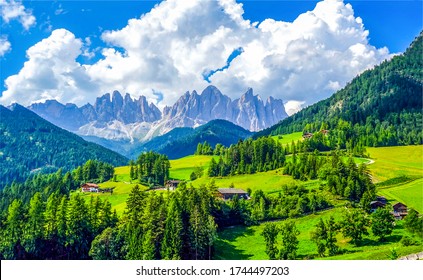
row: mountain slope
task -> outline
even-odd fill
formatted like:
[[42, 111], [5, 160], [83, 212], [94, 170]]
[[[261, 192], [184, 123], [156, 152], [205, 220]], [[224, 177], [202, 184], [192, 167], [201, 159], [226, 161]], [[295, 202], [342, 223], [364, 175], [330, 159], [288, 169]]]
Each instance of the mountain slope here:
[[219, 143], [228, 146], [248, 137], [252, 135], [252, 133], [228, 121], [222, 120], [213, 120], [206, 124], [193, 129], [194, 128], [176, 128], [164, 135], [157, 137], [142, 145], [134, 154], [144, 151], [153, 150], [167, 155], [171, 159], [179, 158], [189, 155], [194, 154], [198, 144], [206, 141], [213, 147]]
[[329, 98], [306, 108], [275, 125], [256, 134], [255, 136], [283, 134], [299, 131], [315, 132], [321, 128], [322, 123], [326, 123], [329, 129], [337, 129], [340, 119], [347, 122], [354, 127], [355, 137], [363, 137], [363, 144], [369, 146], [379, 146], [413, 144], [419, 144], [423, 142], [422, 131], [422, 117], [423, 61], [422, 34], [420, 34], [410, 46], [403, 55], [396, 56], [374, 68], [366, 71], [354, 79], [346, 86]]
[[0, 187], [9, 184], [15, 180], [20, 181], [24, 179], [32, 172], [43, 170], [53, 171], [61, 168], [69, 170], [84, 163], [89, 159], [95, 159], [115, 165], [123, 165], [127, 163], [128, 159], [99, 145], [88, 142], [76, 135], [55, 126], [31, 111], [15, 103], [9, 108], [0, 105]]

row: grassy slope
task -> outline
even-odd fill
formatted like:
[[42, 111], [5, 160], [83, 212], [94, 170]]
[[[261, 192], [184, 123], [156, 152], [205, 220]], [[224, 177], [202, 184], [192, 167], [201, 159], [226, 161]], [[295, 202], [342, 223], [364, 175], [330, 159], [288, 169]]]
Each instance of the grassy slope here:
[[[385, 196], [393, 202], [400, 201], [422, 213], [423, 213], [423, 146], [408, 146], [400, 147], [368, 148], [367, 151], [375, 162], [368, 167], [375, 181], [381, 182], [390, 179], [406, 175], [416, 179], [413, 181], [382, 188], [378, 188], [378, 193]], [[249, 227], [235, 227], [223, 230], [220, 234], [216, 250], [216, 259], [266, 259], [264, 238], [260, 235], [263, 229], [263, 225]], [[386, 243], [379, 243], [373, 235], [368, 236], [362, 246], [357, 247], [350, 244], [339, 233], [337, 237], [340, 248], [346, 250], [346, 254], [331, 257], [326, 259], [387, 259], [392, 248], [396, 248], [399, 255], [405, 255], [423, 250], [421, 242], [416, 246], [404, 247], [399, 243], [401, 236], [410, 234], [403, 227], [403, 222], [399, 221], [393, 233]], [[310, 232], [320, 217], [326, 219], [331, 215], [339, 219], [341, 211], [338, 207], [321, 213], [296, 219], [297, 227], [301, 233], [299, 237], [300, 242], [298, 253], [300, 258], [316, 257], [317, 249], [314, 243], [310, 241]], [[366, 162], [366, 159], [355, 159], [357, 163]]]
[[[261, 225], [248, 227], [238, 226], [232, 228], [226, 229], [219, 234], [219, 238], [216, 245], [216, 252], [215, 259], [246, 259], [259, 260], [268, 259], [265, 250], [265, 242], [261, 234], [265, 225]], [[345, 251], [345, 254], [327, 258], [330, 259], [387, 259], [392, 248], [396, 248], [399, 255], [405, 255], [423, 250], [421, 240], [418, 245], [408, 247], [404, 247], [400, 245], [399, 241], [403, 235], [410, 235], [403, 229], [403, 221], [400, 221], [396, 227], [392, 235], [388, 238], [386, 242], [381, 243], [371, 234], [363, 239], [362, 245], [358, 247], [351, 244], [341, 234], [337, 234], [338, 246]], [[332, 216], [337, 220], [341, 218], [342, 208], [336, 208], [296, 219], [295, 220], [297, 228], [300, 232], [299, 239], [298, 259], [317, 258], [317, 247], [310, 239], [310, 233], [320, 218], [327, 219]], [[276, 222], [279, 224], [283, 222]]]
[[423, 145], [418, 145], [414, 146], [391, 147], [377, 148], [366, 148], [371, 157], [375, 162], [368, 166], [375, 182], [382, 182], [391, 179], [403, 176], [410, 177], [411, 182], [395, 184], [387, 187], [382, 187], [378, 188], [378, 193], [387, 197], [392, 203], [397, 202], [401, 202], [415, 209], [421, 213], [423, 213]]
[[413, 208], [419, 212], [419, 213], [423, 213], [423, 179], [418, 179], [408, 183], [402, 184], [387, 188], [383, 188], [379, 190], [380, 194], [392, 199], [392, 200], [404, 203], [409, 207]]
[[[170, 170], [170, 178], [182, 180], [190, 180], [190, 174], [194, 171], [196, 167], [203, 167], [206, 173], [208, 167], [213, 156], [209, 156], [201, 155], [197, 156], [194, 155], [190, 156], [175, 160], [170, 160], [171, 169]], [[214, 156], [215, 159], [218, 159], [218, 156]]]
[[415, 176], [423, 179], [423, 145], [418, 145], [416, 146], [404, 146], [394, 147], [372, 148], [367, 148], [367, 151], [375, 162], [374, 164], [369, 165], [369, 169], [371, 172], [375, 182], [381, 182], [393, 178], [403, 176]]
[[303, 139], [302, 137], [303, 133], [301, 132], [296, 132], [294, 133], [282, 135], [272, 136], [273, 139], [284, 145], [293, 143], [292, 142], [292, 141], [296, 142]]

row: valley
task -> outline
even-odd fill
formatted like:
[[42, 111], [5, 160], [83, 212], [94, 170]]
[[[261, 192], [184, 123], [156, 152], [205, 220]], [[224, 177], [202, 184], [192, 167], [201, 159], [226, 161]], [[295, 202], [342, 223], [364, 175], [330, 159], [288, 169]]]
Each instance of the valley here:
[[[412, 146], [371, 148], [366, 149], [370, 158], [355, 158], [356, 163], [375, 161], [368, 166], [371, 175], [376, 183], [388, 182], [389, 186], [377, 186], [376, 191], [378, 195], [385, 196], [391, 205], [401, 202], [422, 213], [423, 188], [423, 145]], [[191, 173], [198, 167], [203, 167], [206, 174], [211, 159], [218, 156], [193, 155], [171, 161], [170, 178], [186, 181], [195, 188], [202, 188], [213, 180], [218, 188], [227, 188], [231, 186], [252, 192], [261, 190], [270, 195], [275, 195], [282, 191], [282, 186], [296, 184], [304, 186], [308, 190], [319, 190], [322, 180], [310, 180], [305, 182], [294, 179], [290, 176], [282, 174], [282, 169], [275, 170], [248, 175], [238, 175], [220, 178], [211, 178], [206, 175], [193, 181], [189, 179]], [[388, 259], [394, 247], [400, 256], [409, 254], [423, 250], [423, 240], [414, 238], [404, 227], [404, 221], [398, 221], [390, 237], [384, 242], [380, 242], [372, 233], [364, 238], [360, 246], [349, 244], [348, 239], [337, 233], [337, 244], [342, 251], [339, 255], [323, 259]], [[263, 230], [263, 224], [250, 226], [232, 226], [228, 228], [219, 229], [219, 234], [215, 246], [216, 254], [213, 258], [222, 260], [227, 259], [266, 259], [265, 242], [261, 234]], [[346, 200], [335, 197], [331, 197], [334, 208], [321, 211], [294, 219], [300, 232], [298, 252], [298, 259], [319, 259], [316, 249], [316, 245], [310, 240], [310, 233], [318, 222], [320, 218], [327, 219], [331, 216], [340, 221]], [[115, 168], [118, 183], [110, 181], [100, 184], [101, 187], [115, 187], [114, 195], [104, 194], [98, 194], [101, 198], [110, 201], [114, 209], [122, 216], [130, 192], [135, 183], [129, 183], [129, 166]], [[404, 235], [417, 240], [417, 244], [410, 246], [404, 246], [399, 242]], [[298, 140], [298, 133], [287, 135], [282, 135], [282, 139]], [[402, 176], [408, 176], [411, 181], [395, 183], [395, 179]], [[91, 195], [85, 193], [86, 199]], [[147, 185], [142, 188], [148, 189]]]
[[[305, 108], [288, 117], [282, 101], [269, 97], [265, 102], [250, 89], [234, 101], [210, 84], [201, 94], [186, 92], [171, 106], [160, 110], [143, 96], [135, 100], [128, 94], [123, 97], [118, 91], [98, 97], [94, 105], [62, 104], [55, 100], [30, 105], [31, 110], [18, 104], [0, 108], [0, 259], [102, 259], [151, 260], [264, 259], [277, 260], [340, 259], [397, 259], [402, 256], [423, 251], [423, 124], [421, 91], [423, 87], [422, 61], [423, 37], [421, 33], [405, 52], [361, 73], [331, 96]], [[73, 132], [86, 136], [104, 146], [85, 141]]]

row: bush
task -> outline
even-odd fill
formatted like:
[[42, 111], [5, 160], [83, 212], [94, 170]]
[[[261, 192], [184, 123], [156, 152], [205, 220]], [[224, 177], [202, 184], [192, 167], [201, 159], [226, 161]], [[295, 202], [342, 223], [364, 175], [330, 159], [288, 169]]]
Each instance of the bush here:
[[403, 236], [401, 240], [400, 241], [401, 244], [406, 247], [409, 246], [415, 245], [416, 244], [415, 240], [408, 236]]

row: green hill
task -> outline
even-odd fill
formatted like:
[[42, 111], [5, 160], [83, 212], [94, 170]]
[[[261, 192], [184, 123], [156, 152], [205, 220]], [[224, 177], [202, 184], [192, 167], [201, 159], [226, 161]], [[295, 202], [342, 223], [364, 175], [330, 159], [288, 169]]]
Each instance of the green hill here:
[[143, 151], [147, 151], [152, 150], [167, 155], [171, 159], [175, 159], [194, 154], [198, 144], [206, 141], [213, 147], [219, 143], [225, 146], [229, 146], [232, 144], [237, 143], [240, 139], [244, 139], [252, 135], [252, 133], [228, 121], [222, 120], [214, 120], [196, 128], [177, 128], [164, 135], [157, 137], [142, 145], [143, 146], [132, 153], [132, 154], [136, 155]]
[[127, 164], [128, 159], [99, 145], [88, 142], [76, 135], [55, 126], [29, 110], [17, 104], [13, 104], [9, 109], [0, 105], [0, 188], [15, 181], [22, 181], [26, 179], [29, 174], [37, 172], [52, 172], [60, 168], [66, 170], [70, 170], [84, 163], [90, 159], [94, 159], [109, 163], [116, 166]]
[[329, 130], [340, 129], [340, 120], [347, 122], [351, 128], [346, 137], [350, 139], [358, 138], [364, 146], [384, 146], [418, 144], [423, 144], [422, 127], [423, 122], [422, 115], [423, 60], [422, 33], [410, 46], [405, 53], [394, 57], [390, 60], [384, 62], [372, 69], [364, 72], [332, 96], [306, 108], [275, 125], [256, 134], [255, 136], [286, 134], [299, 131], [312, 132], [320, 131], [322, 124]]

